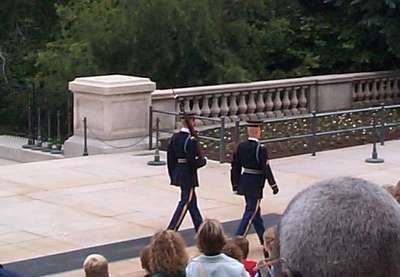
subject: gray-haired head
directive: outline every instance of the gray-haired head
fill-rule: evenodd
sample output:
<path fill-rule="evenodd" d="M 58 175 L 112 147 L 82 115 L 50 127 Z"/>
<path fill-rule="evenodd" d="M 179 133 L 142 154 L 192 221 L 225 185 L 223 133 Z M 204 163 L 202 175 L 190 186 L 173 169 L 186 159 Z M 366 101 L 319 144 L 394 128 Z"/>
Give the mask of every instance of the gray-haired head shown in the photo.
<path fill-rule="evenodd" d="M 318 183 L 301 192 L 291 201 L 282 217 L 279 229 L 280 256 L 286 260 L 287 266 L 291 271 L 300 273 L 303 277 L 322 276 L 326 277 L 335 276 L 367 276 L 371 277 L 392 276 L 400 276 L 400 207 L 391 196 L 380 187 L 370 182 L 356 178 L 345 177 L 328 180 Z"/>

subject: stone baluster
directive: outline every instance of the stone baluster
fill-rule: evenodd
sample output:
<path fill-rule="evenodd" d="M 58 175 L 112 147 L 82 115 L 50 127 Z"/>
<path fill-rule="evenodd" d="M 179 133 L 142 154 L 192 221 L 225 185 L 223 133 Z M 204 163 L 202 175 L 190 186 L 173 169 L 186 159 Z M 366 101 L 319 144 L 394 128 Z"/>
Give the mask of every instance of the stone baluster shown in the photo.
<path fill-rule="evenodd" d="M 356 86 L 357 92 L 357 102 L 361 104 L 365 99 L 365 83 L 361 82 L 357 82 L 356 84 L 357 88 Z"/>
<path fill-rule="evenodd" d="M 393 79 L 389 78 L 387 79 L 386 80 L 386 101 L 390 103 L 392 103 L 394 99 L 393 98 L 393 89 L 392 91 L 393 85 Z"/>
<path fill-rule="evenodd" d="M 393 82 L 393 90 L 394 94 L 398 100 L 400 97 L 400 79 L 394 79 Z"/>
<path fill-rule="evenodd" d="M 238 109 L 239 107 L 239 118 L 242 120 L 247 120 L 248 118 L 246 114 L 247 108 L 246 100 L 246 96 L 247 92 L 241 92 L 239 98 L 240 96 L 239 104 Z"/>
<path fill-rule="evenodd" d="M 255 113 L 257 107 L 256 105 L 255 98 L 255 94 L 258 92 L 256 91 L 253 91 L 249 92 L 249 98 L 247 108 L 247 116 L 250 120 L 254 120 L 258 118 L 257 117 Z"/>
<path fill-rule="evenodd" d="M 364 102 L 367 104 L 369 104 L 371 100 L 372 93 L 371 92 L 372 85 L 368 80 L 367 82 L 363 82 L 363 85 L 365 98 Z"/>
<path fill-rule="evenodd" d="M 274 102 L 272 101 L 272 97 L 275 90 L 269 90 L 268 92 L 267 90 L 266 97 L 265 107 L 266 109 L 266 116 L 269 118 L 271 118 L 275 116 L 274 111 L 273 113 Z"/>
<path fill-rule="evenodd" d="M 307 112 L 307 91 L 308 87 L 302 86 L 300 90 L 299 105 L 300 106 L 299 110 L 301 114 L 306 114 Z"/>
<path fill-rule="evenodd" d="M 379 87 L 378 80 L 372 80 L 372 87 L 371 91 L 372 97 L 371 102 L 374 106 L 375 105 L 379 103 L 378 98 L 379 100 L 379 90 L 378 92 Z"/>
<path fill-rule="evenodd" d="M 221 117 L 223 116 L 227 116 L 229 112 L 229 107 L 227 102 L 229 94 L 223 94 L 221 97 L 221 102 L 220 113 Z"/>
<path fill-rule="evenodd" d="M 208 95 L 204 95 L 202 98 L 201 112 L 201 116 L 205 117 L 209 117 L 211 113 L 210 107 L 209 104 L 209 98 L 212 96 Z M 211 122 L 207 120 L 203 120 L 203 124 L 206 125 L 210 124 Z"/>
<path fill-rule="evenodd" d="M 195 115 L 199 116 L 201 115 L 201 111 L 199 103 L 202 97 L 200 96 L 195 96 L 193 102 L 193 110 L 192 110 L 195 114 Z M 196 125 L 200 126 L 204 124 L 202 120 L 198 119 L 195 119 Z"/>
<path fill-rule="evenodd" d="M 292 94 L 290 99 L 291 103 L 291 113 L 294 115 L 298 115 L 299 113 L 298 107 L 299 103 L 298 97 L 297 95 L 300 88 L 298 87 L 294 87 L 292 90 Z"/>
<path fill-rule="evenodd" d="M 192 97 L 187 97 L 185 98 L 184 99 L 184 112 L 191 112 L 190 104 L 191 98 Z"/>
<path fill-rule="evenodd" d="M 381 80 L 377 80 L 378 88 L 379 86 L 378 91 L 378 98 L 379 102 L 383 102 L 385 101 L 386 93 L 386 79 L 379 79 Z"/>
<path fill-rule="evenodd" d="M 257 96 L 256 108 L 257 112 L 256 114 L 259 119 L 261 119 L 265 118 L 265 115 L 264 110 L 266 106 L 264 102 L 264 96 L 266 95 L 266 91 L 264 90 L 260 90 Z"/>
<path fill-rule="evenodd" d="M 283 97 L 282 102 L 283 112 L 285 116 L 289 116 L 291 115 L 291 111 L 289 110 L 291 103 L 289 96 L 290 92 L 293 89 L 291 88 L 284 88 L 283 91 Z"/>
<path fill-rule="evenodd" d="M 274 101 L 274 111 L 275 117 L 282 117 L 282 115 L 283 115 L 281 110 L 282 106 L 281 93 L 282 89 L 280 88 L 276 90 Z"/>
<path fill-rule="evenodd" d="M 232 93 L 231 97 L 230 95 L 229 110 L 229 116 L 233 122 L 234 121 L 237 119 L 238 106 L 237 103 L 237 99 L 238 93 Z"/>
<path fill-rule="evenodd" d="M 219 103 L 219 99 L 220 95 L 219 94 L 215 94 L 215 96 L 214 94 L 212 100 L 211 113 L 212 117 L 216 118 L 219 117 L 220 111 Z"/>

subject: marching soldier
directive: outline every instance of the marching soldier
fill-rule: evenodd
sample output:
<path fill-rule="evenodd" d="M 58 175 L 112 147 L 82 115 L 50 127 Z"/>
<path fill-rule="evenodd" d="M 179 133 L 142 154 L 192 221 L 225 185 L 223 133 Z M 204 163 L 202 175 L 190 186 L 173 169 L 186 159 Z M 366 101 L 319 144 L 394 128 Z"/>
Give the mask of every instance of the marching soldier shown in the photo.
<path fill-rule="evenodd" d="M 198 143 L 192 136 L 194 121 L 193 114 L 186 113 L 184 119 L 182 120 L 183 126 L 179 132 L 173 135 L 167 150 L 167 159 L 168 171 L 171 183 L 171 185 L 179 186 L 181 189 L 181 199 L 178 204 L 174 214 L 168 227 L 168 229 L 178 231 L 188 209 L 196 231 L 197 231 L 203 221 L 203 220 L 197 205 L 197 200 L 194 188 L 199 186 L 197 171 L 200 168 L 206 165 L 206 158 L 202 157 Z"/>
<path fill-rule="evenodd" d="M 234 192 L 240 195 L 244 195 L 246 204 L 245 210 L 241 221 L 235 235 L 246 236 L 252 223 L 256 231 L 260 241 L 263 245 L 263 234 L 265 230 L 263 221 L 260 210 L 260 203 L 263 196 L 263 190 L 266 178 L 273 191 L 273 194 L 277 194 L 279 190 L 271 170 L 269 163 L 267 149 L 258 142 L 261 136 L 261 129 L 262 121 L 257 120 L 247 121 L 247 126 L 248 140 L 239 144 L 234 155 L 231 165 L 231 181 Z"/>

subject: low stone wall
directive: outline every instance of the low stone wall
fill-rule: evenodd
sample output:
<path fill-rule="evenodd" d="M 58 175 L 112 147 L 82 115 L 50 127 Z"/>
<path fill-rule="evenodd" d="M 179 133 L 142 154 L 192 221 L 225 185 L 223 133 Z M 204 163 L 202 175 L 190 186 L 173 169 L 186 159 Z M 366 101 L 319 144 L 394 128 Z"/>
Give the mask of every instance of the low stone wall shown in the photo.
<path fill-rule="evenodd" d="M 152 94 L 152 106 L 157 109 L 178 112 L 183 110 L 193 112 L 199 116 L 216 118 L 224 116 L 233 122 L 237 117 L 241 120 L 254 119 L 274 118 L 308 113 L 312 111 L 321 112 L 344 110 L 360 107 L 369 107 L 383 103 L 387 104 L 400 103 L 400 71 L 386 71 L 380 72 L 341 74 L 288 79 L 245 83 L 160 90 L 155 90 Z M 174 128 L 174 122 L 171 117 L 160 116 L 162 128 Z M 199 124 L 209 124 L 204 121 Z"/>

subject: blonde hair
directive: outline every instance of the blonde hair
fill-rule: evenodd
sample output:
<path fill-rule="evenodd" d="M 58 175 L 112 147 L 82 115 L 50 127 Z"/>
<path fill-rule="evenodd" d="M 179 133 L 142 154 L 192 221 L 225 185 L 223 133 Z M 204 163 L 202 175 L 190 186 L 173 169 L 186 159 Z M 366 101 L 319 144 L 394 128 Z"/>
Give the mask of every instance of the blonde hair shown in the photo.
<path fill-rule="evenodd" d="M 189 259 L 186 250 L 186 246 L 184 241 L 181 235 L 171 230 L 158 231 L 153 237 L 150 246 L 150 268 L 152 273 L 162 273 L 167 275 L 171 275 L 175 274 L 179 272 L 184 272 L 187 265 Z"/>
<path fill-rule="evenodd" d="M 84 269 L 86 277 L 109 277 L 108 267 L 108 263 L 107 259 L 103 256 L 98 254 L 92 254 L 88 256 L 87 257 L 83 264 Z"/>
<path fill-rule="evenodd" d="M 212 219 L 206 219 L 202 224 L 199 229 L 196 237 L 197 245 L 198 249 L 207 256 L 220 254 L 226 242 L 226 237 L 223 230 L 222 226 L 219 221 Z"/>

